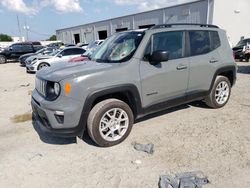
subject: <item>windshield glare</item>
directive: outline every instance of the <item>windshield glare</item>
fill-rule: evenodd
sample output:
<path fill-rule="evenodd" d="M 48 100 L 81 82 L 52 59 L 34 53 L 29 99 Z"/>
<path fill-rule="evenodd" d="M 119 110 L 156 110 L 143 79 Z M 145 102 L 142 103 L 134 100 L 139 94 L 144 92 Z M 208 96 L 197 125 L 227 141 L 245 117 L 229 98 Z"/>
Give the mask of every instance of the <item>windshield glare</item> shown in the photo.
<path fill-rule="evenodd" d="M 39 50 L 35 53 L 38 54 L 42 53 L 47 49 L 43 48 Z"/>
<path fill-rule="evenodd" d="M 132 57 L 139 45 L 144 35 L 144 32 L 127 32 L 118 34 L 112 36 L 103 43 L 92 55 L 91 60 L 98 62 L 105 62 L 109 63 L 116 62 L 122 62 L 127 61 Z"/>

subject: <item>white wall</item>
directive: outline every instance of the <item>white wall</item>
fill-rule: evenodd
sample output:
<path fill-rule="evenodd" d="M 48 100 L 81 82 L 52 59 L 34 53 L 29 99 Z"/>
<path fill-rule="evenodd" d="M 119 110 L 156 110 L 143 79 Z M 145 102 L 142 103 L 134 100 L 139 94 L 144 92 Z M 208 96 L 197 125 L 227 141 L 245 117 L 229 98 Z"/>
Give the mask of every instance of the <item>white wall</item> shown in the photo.
<path fill-rule="evenodd" d="M 93 23 L 62 29 L 56 31 L 57 38 L 65 43 L 73 43 L 73 34 L 76 33 L 80 34 L 80 38 L 81 42 L 85 42 L 88 43 L 94 40 L 99 39 L 98 32 L 102 30 L 107 30 L 108 37 L 109 36 L 116 32 L 116 29 L 123 28 L 133 29 L 137 29 L 140 27 L 138 26 L 155 24 L 174 23 L 206 23 L 207 21 L 207 0 L 193 0 L 192 2 L 172 7 L 168 7 L 156 10 L 130 15 Z"/>
<path fill-rule="evenodd" d="M 213 24 L 215 24 L 226 30 L 229 37 L 233 45 L 236 45 L 242 35 L 246 38 L 250 38 L 250 0 L 214 0 L 214 9 Z"/>

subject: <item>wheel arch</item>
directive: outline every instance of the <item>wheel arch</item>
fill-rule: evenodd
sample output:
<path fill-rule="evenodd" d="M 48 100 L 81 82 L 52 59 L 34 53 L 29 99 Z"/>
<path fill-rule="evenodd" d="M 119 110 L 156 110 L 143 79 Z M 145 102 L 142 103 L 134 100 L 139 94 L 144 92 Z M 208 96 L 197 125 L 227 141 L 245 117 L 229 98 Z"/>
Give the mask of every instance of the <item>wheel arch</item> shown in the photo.
<path fill-rule="evenodd" d="M 105 88 L 95 91 L 89 94 L 85 100 L 81 115 L 80 121 L 79 122 L 79 126 L 83 126 L 83 131 L 86 129 L 87 119 L 90 112 L 94 105 L 106 99 L 113 98 L 118 99 L 128 104 L 130 107 L 133 113 L 135 118 L 140 114 L 142 113 L 142 108 L 140 95 L 138 90 L 136 86 L 132 84 L 126 84 L 122 85 L 118 85 Z"/>
<path fill-rule="evenodd" d="M 47 62 L 44 61 L 40 62 L 37 66 L 38 70 L 39 70 L 39 66 L 42 64 L 47 64 L 50 68 L 50 64 Z"/>
<path fill-rule="evenodd" d="M 212 89 L 217 76 L 224 76 L 228 78 L 231 84 L 232 87 L 235 84 L 236 80 L 236 66 L 232 66 L 234 65 L 230 66 L 223 67 L 217 70 L 213 77 L 212 83 L 211 83 L 209 91 L 210 93 Z"/>

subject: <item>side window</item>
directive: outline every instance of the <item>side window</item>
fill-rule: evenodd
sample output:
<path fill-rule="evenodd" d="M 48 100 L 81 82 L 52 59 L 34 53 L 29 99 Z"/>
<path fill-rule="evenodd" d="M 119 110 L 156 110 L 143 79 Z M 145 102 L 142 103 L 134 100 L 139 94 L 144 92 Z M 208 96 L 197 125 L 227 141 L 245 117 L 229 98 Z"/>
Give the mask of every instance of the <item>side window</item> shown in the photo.
<path fill-rule="evenodd" d="M 86 51 L 85 50 L 81 49 L 71 49 L 73 50 L 72 55 L 75 55 L 82 54 Z"/>
<path fill-rule="evenodd" d="M 85 52 L 83 49 L 77 49 L 71 48 L 73 49 L 65 49 L 62 53 L 63 56 L 75 55 L 82 54 Z"/>
<path fill-rule="evenodd" d="M 213 50 L 217 48 L 221 45 L 221 43 L 218 32 L 214 31 L 209 31 L 211 40 L 211 46 L 212 50 Z"/>
<path fill-rule="evenodd" d="M 22 45 L 20 44 L 15 44 L 11 46 L 10 45 L 10 50 L 14 52 L 22 52 Z"/>
<path fill-rule="evenodd" d="M 153 43 L 152 48 L 152 52 L 159 51 L 168 51 L 169 53 L 169 59 L 175 59 L 184 57 L 183 37 L 183 31 L 176 31 L 174 32 L 167 32 L 157 33 L 153 35 L 153 39 L 152 41 Z M 148 47 L 149 49 L 145 49 L 147 50 L 151 49 Z"/>
<path fill-rule="evenodd" d="M 67 56 L 71 55 L 71 49 L 66 49 L 62 51 L 61 54 L 63 56 Z"/>
<path fill-rule="evenodd" d="M 22 51 L 25 52 L 32 52 L 33 50 L 32 46 L 30 45 L 23 45 Z"/>
<path fill-rule="evenodd" d="M 190 44 L 191 56 L 199 55 L 208 53 L 209 51 L 210 53 L 210 41 L 209 32 L 207 31 L 189 31 Z"/>

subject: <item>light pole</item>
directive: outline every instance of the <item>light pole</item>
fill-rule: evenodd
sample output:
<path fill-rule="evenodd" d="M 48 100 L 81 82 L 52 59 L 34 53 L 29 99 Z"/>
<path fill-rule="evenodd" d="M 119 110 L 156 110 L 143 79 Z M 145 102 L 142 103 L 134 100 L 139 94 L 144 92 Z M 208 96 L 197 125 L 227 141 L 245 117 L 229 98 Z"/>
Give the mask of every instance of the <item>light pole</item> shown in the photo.
<path fill-rule="evenodd" d="M 23 27 L 26 32 L 26 41 L 28 41 L 28 34 L 30 27 L 26 25 Z"/>

